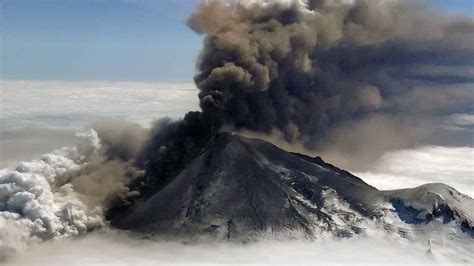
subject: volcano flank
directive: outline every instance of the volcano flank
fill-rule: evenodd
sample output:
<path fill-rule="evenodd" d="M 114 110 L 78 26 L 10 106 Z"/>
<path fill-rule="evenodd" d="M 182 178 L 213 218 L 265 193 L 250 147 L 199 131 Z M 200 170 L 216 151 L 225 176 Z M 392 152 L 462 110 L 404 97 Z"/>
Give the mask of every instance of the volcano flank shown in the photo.
<path fill-rule="evenodd" d="M 391 191 L 380 191 L 350 173 L 325 162 L 319 157 L 314 158 L 299 154 L 287 152 L 265 141 L 247 138 L 231 133 L 221 133 L 212 139 L 202 151 L 183 170 L 161 189 L 149 196 L 136 199 L 127 207 L 109 209 L 108 215 L 112 225 L 118 228 L 167 237 L 190 237 L 203 236 L 220 239 L 249 241 L 266 235 L 295 238 L 315 238 L 322 232 L 347 237 L 379 229 L 410 237 L 416 231 L 432 230 L 451 226 L 473 236 L 474 200 L 443 184 L 428 184 L 416 188 Z"/>

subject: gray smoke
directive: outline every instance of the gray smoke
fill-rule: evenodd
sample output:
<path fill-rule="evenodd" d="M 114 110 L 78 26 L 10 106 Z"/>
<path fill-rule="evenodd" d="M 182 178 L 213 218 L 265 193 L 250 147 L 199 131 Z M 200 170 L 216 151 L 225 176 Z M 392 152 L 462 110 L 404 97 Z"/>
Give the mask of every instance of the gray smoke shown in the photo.
<path fill-rule="evenodd" d="M 288 149 L 321 154 L 330 161 L 352 170 L 362 170 L 384 152 L 392 149 L 409 148 L 431 137 L 436 129 L 435 118 L 458 112 L 474 112 L 474 75 L 474 20 L 470 18 L 444 16 L 424 5 L 400 1 L 328 1 L 308 1 L 305 6 L 296 1 L 291 4 L 210 0 L 200 3 L 188 21 L 188 25 L 197 32 L 205 35 L 203 48 L 198 61 L 198 74 L 194 77 L 199 93 L 201 111 L 189 113 L 180 121 L 161 120 L 156 123 L 136 160 L 136 166 L 146 171 L 145 175 L 129 185 L 130 191 L 139 191 L 143 197 L 148 197 L 167 185 L 205 146 L 211 138 L 220 131 L 231 130 L 267 139 Z M 134 201 L 127 198 L 109 210 L 109 218 L 120 212 Z"/>
<path fill-rule="evenodd" d="M 243 129 L 265 133 L 281 132 L 287 142 L 298 143 L 311 150 L 318 148 L 345 129 L 358 128 L 357 121 L 383 121 L 371 127 L 396 124 L 391 128 L 404 132 L 396 138 L 406 137 L 415 140 L 424 134 L 414 136 L 413 120 L 419 120 L 457 112 L 472 112 L 474 99 L 474 45 L 474 22 L 472 18 L 448 17 L 418 2 L 365 0 L 353 1 L 309 1 L 305 7 L 301 4 L 258 3 L 248 4 L 212 0 L 201 3 L 188 21 L 188 25 L 198 33 L 205 34 L 204 47 L 198 62 L 199 74 L 194 78 L 199 89 L 200 105 L 204 112 L 216 114 L 223 123 L 236 129 Z"/>
<path fill-rule="evenodd" d="M 135 123 L 119 120 L 108 119 L 108 120 L 103 119 L 95 122 L 92 126 L 101 140 L 102 148 L 107 157 L 112 160 L 116 159 L 127 162 L 132 161 L 141 151 L 145 142 L 148 138 L 148 130 Z"/>

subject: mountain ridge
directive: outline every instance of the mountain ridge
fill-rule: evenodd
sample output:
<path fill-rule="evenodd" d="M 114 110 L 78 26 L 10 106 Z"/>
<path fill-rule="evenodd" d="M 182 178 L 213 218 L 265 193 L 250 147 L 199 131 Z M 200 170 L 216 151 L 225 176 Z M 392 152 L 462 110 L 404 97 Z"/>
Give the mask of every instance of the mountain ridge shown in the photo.
<path fill-rule="evenodd" d="M 112 225 L 119 228 L 160 235 L 181 236 L 198 236 L 203 235 L 221 239 L 252 240 L 262 235 L 284 235 L 291 237 L 316 237 L 324 231 L 339 236 L 352 236 L 377 228 L 384 230 L 391 230 L 405 235 L 409 227 L 441 221 L 442 224 L 455 223 L 457 227 L 473 236 L 472 199 L 445 185 L 425 185 L 417 188 L 388 191 L 380 191 L 348 172 L 325 162 L 319 157 L 313 158 L 305 155 L 290 153 L 262 140 L 246 138 L 232 133 L 221 133 L 214 138 L 191 163 L 166 186 L 147 199 L 137 199 L 130 207 L 119 213 L 109 215 Z"/>

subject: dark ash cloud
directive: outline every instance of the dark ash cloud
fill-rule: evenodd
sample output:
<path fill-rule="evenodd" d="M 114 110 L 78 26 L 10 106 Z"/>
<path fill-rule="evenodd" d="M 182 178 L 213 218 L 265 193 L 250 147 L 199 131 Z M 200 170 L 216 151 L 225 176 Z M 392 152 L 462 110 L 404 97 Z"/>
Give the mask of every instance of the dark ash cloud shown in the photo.
<path fill-rule="evenodd" d="M 474 57 L 474 23 L 473 19 L 447 17 L 422 5 L 405 2 L 371 1 L 360 0 L 349 4 L 338 1 L 309 1 L 306 8 L 300 5 L 266 4 L 243 5 L 238 2 L 208 1 L 202 3 L 188 21 L 191 28 L 206 36 L 198 65 L 199 73 L 195 78 L 203 110 L 216 113 L 223 122 L 234 127 L 268 133 L 276 129 L 282 132 L 288 141 L 299 142 L 313 150 L 326 140 L 330 131 L 341 124 L 359 120 L 377 113 L 413 113 L 417 115 L 445 114 L 464 108 L 472 109 L 473 97 L 472 89 Z"/>
<path fill-rule="evenodd" d="M 221 131 L 232 130 L 269 139 L 292 150 L 318 152 L 344 167 L 362 168 L 387 150 L 411 147 L 431 138 L 436 127 L 430 124 L 435 118 L 452 114 L 474 112 L 473 101 L 474 19 L 447 16 L 422 4 L 403 1 L 309 1 L 306 6 L 296 4 L 244 4 L 234 1 L 211 0 L 200 3 L 188 20 L 188 25 L 196 32 L 204 35 L 204 46 L 199 58 L 195 82 L 198 88 L 201 111 L 188 113 L 182 120 L 174 121 L 165 118 L 156 123 L 135 162 L 138 167 L 146 170 L 146 174 L 130 185 L 130 191 L 140 191 L 141 195 L 149 195 L 165 186 L 202 150 L 211 138 Z"/>

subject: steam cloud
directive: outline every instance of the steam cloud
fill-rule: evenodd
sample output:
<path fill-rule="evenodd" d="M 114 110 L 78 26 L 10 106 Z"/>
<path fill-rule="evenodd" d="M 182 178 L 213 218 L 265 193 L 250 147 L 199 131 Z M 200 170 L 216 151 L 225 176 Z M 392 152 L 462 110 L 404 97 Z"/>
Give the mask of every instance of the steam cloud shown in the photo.
<path fill-rule="evenodd" d="M 38 160 L 21 163 L 13 169 L 5 168 L 0 171 L 0 262 L 14 251 L 22 250 L 30 244 L 44 240 L 84 234 L 105 225 L 104 211 L 108 203 L 119 194 L 127 195 L 128 189 L 125 184 L 142 174 L 125 161 L 106 156 L 107 149 L 124 151 L 123 145 L 118 147 L 109 139 L 104 142 L 99 139 L 97 132 L 92 130 L 77 135 L 83 139 L 77 146 L 65 147 L 44 155 Z M 126 126 L 103 131 L 101 135 L 105 136 L 111 132 L 117 133 Z"/>
<path fill-rule="evenodd" d="M 70 174 L 80 170 L 90 158 L 96 156 L 99 145 L 97 134 L 91 131 L 83 135 L 87 139 L 82 146 L 60 149 L 44 155 L 39 160 L 21 163 L 13 170 L 5 169 L 0 174 L 0 225 L 2 225 L 0 247 L 0 260 L 13 251 L 24 248 L 28 244 L 32 242 L 61 236 L 76 235 L 101 226 L 104 222 L 100 210 L 88 207 L 78 199 L 77 195 L 69 181 Z"/>

